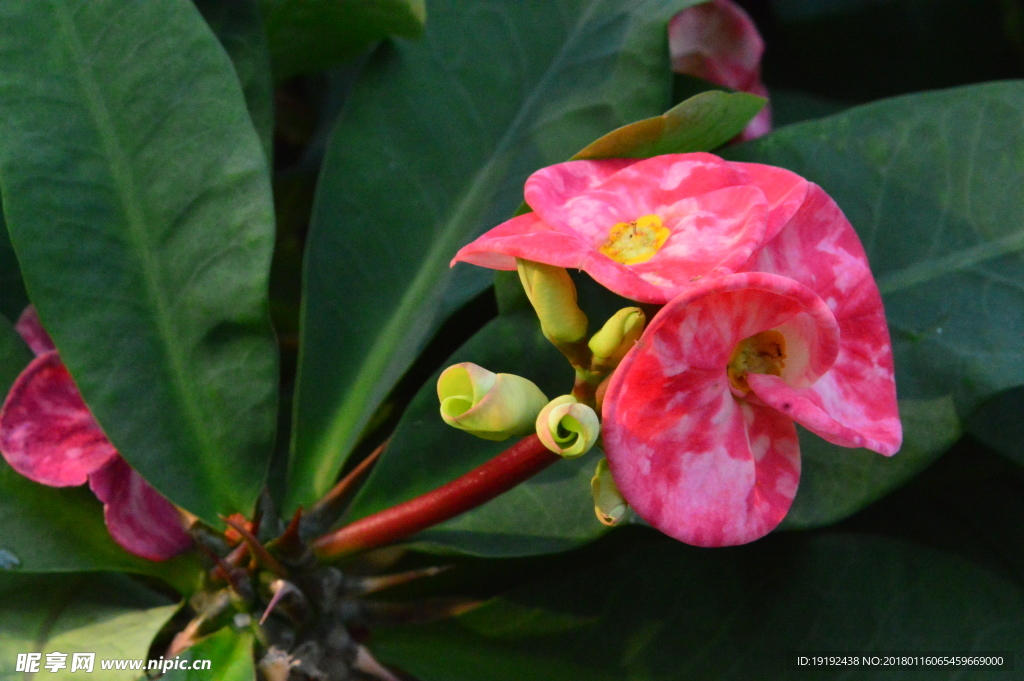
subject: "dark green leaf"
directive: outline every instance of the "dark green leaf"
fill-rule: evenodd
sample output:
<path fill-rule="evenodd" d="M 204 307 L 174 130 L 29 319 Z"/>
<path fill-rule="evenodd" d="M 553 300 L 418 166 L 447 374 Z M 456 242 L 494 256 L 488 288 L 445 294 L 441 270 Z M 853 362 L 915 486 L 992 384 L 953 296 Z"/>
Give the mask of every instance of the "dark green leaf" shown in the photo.
<path fill-rule="evenodd" d="M 579 459 L 560 461 L 542 473 L 479 508 L 421 533 L 414 539 L 422 548 L 459 551 L 481 556 L 511 556 L 562 551 L 595 538 L 605 530 L 594 515 L 589 482 L 601 454 L 595 452 Z M 386 508 L 445 484 L 514 444 L 515 438 L 500 442 L 486 441 L 452 428 L 440 418 L 436 387 L 438 372 L 421 389 L 404 414 L 392 440 L 349 512 L 352 520 Z M 534 381 L 550 398 L 571 392 L 574 372 L 565 359 L 543 336 L 532 310 L 512 313 L 493 320 L 451 357 L 445 366 L 468 360 L 497 373 L 515 373 Z"/>
<path fill-rule="evenodd" d="M 408 38 L 415 38 L 421 36 L 426 18 L 425 0 L 261 0 L 275 77 L 280 81 L 300 73 L 322 70 L 363 51 L 374 42 L 393 34 Z"/>
<path fill-rule="evenodd" d="M 274 87 L 271 72 L 269 51 L 258 0 L 194 0 L 195 4 L 231 59 L 242 88 L 250 116 L 258 134 L 268 161 L 273 158 L 274 106 Z"/>
<path fill-rule="evenodd" d="M 734 549 L 707 550 L 688 547 L 663 538 L 577 572 L 550 576 L 450 621 L 425 626 L 377 631 L 369 644 L 379 658 L 407 670 L 423 681 L 487 681 L 587 679 L 615 680 L 634 679 L 835 679 L 837 671 L 800 669 L 786 656 L 798 651 L 1013 651 L 1019 660 L 1024 623 L 1024 593 L 1021 588 L 968 561 L 908 543 L 856 535 L 789 536 Z M 893 679 L 893 668 L 858 668 L 850 679 Z M 923 667 L 901 669 L 901 679 L 952 678 Z"/>
<path fill-rule="evenodd" d="M 623 158 L 647 158 L 663 154 L 714 150 L 738 135 L 746 125 L 766 105 L 763 98 L 745 93 L 728 93 L 718 90 L 712 90 L 692 96 L 661 115 L 635 122 L 613 131 L 587 146 L 572 158 L 580 159 Z"/>
<path fill-rule="evenodd" d="M 506 220 L 522 200 L 522 183 L 534 169 L 566 159 L 594 139 L 623 124 L 660 113 L 667 107 L 670 86 L 665 28 L 668 17 L 694 0 L 574 0 L 564 3 L 512 3 L 490 0 L 461 7 L 433 5 L 424 40 L 380 49 L 352 93 L 333 136 L 323 166 L 307 252 L 302 337 L 290 482 L 290 506 L 312 502 L 329 488 L 368 419 L 444 318 L 492 282 L 491 271 L 462 264 L 450 273 L 447 264 L 458 248 L 486 229 Z"/>
<path fill-rule="evenodd" d="M 190 2 L 124 3 L 111 0 L 67 0 L 41 5 L 8 2 L 0 11 L 0 40 L 6 48 L 0 79 L 0 177 L 8 226 L 32 299 L 92 411 L 122 455 L 168 498 L 213 523 L 219 514 L 252 511 L 273 439 L 277 372 L 276 347 L 267 316 L 266 282 L 274 235 L 267 166 L 230 61 Z"/>
<path fill-rule="evenodd" d="M 728 151 L 729 158 L 784 166 L 821 185 L 837 201 L 860 234 L 884 299 L 894 346 L 897 381 L 905 427 L 904 448 L 892 462 L 866 463 L 872 457 L 822 443 L 806 446 L 805 468 L 792 526 L 832 523 L 894 488 L 948 447 L 962 430 L 962 423 L 986 397 L 1024 382 L 1024 196 L 1017 190 L 1024 176 L 1024 82 L 1004 82 L 901 97 L 853 109 L 826 119 L 786 127 L 767 137 Z"/>
<path fill-rule="evenodd" d="M 11 320 L 16 320 L 27 305 L 28 300 L 16 255 L 10 241 L 3 215 L 3 207 L 0 205 L 0 313 Z"/>
<path fill-rule="evenodd" d="M 153 637 L 179 606 L 167 604 L 167 600 L 124 576 L 103 574 L 83 575 L 0 575 L 0 600 L 3 604 L 3 615 L 0 619 L 0 679 L 18 680 L 30 677 L 14 670 L 18 653 L 43 652 L 40 671 L 33 677 L 65 681 L 83 678 L 95 678 L 107 681 L 132 681 L 140 677 L 138 670 L 101 670 L 101 660 L 145 660 Z M 77 652 L 96 654 L 92 675 L 80 670 L 71 673 L 72 655 Z M 67 653 L 66 668 L 54 673 L 44 668 L 47 653 Z"/>
<path fill-rule="evenodd" d="M 1018 387 L 999 394 L 982 404 L 968 422 L 968 428 L 971 434 L 1019 464 L 1024 465 L 1024 387 Z"/>
<path fill-rule="evenodd" d="M 236 630 L 230 627 L 224 627 L 188 649 L 179 658 L 183 660 L 188 660 L 189 664 L 200 660 L 209 661 L 209 670 L 185 670 L 177 669 L 170 671 L 162 677 L 163 681 L 253 681 L 256 677 L 253 658 L 253 633 L 248 630 Z"/>
<path fill-rule="evenodd" d="M 127 552 L 111 538 L 104 523 L 102 505 L 86 487 L 62 488 L 47 487 L 31 481 L 11 469 L 5 461 L 0 460 L 0 526 L 3 530 L 0 540 L 0 568 L 11 571 L 32 572 L 119 571 L 150 575 L 162 579 L 184 593 L 192 593 L 201 576 L 201 568 L 193 553 L 162 562 L 145 560 Z"/>
<path fill-rule="evenodd" d="M 5 397 L 17 377 L 33 358 L 32 353 L 16 331 L 14 327 L 6 317 L 0 314 L 0 395 Z"/>

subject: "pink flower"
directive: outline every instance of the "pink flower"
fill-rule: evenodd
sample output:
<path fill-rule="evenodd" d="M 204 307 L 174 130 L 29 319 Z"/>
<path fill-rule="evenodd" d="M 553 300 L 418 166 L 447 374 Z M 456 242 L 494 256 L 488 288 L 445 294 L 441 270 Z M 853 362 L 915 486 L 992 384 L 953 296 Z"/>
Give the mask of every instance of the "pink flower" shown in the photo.
<path fill-rule="evenodd" d="M 40 324 L 34 308 L 28 307 L 15 327 L 37 356 L 17 378 L 0 410 L 0 450 L 12 469 L 36 482 L 54 487 L 82 485 L 86 482 L 104 505 L 104 518 L 111 536 L 129 552 L 150 560 L 165 560 L 185 550 L 192 544 L 176 508 L 148 484 L 117 452 L 89 411 L 49 336 Z"/>
<path fill-rule="evenodd" d="M 768 91 L 760 79 L 760 64 L 764 49 L 764 43 L 753 22 L 744 10 L 730 0 L 713 0 L 678 12 L 669 24 L 669 47 L 673 71 L 701 78 L 714 84 L 768 98 Z M 762 136 L 771 130 L 771 107 L 766 105 L 746 127 L 739 138 L 747 140 Z"/>
<path fill-rule="evenodd" d="M 662 309 L 611 379 L 603 405 L 603 436 L 611 473 L 628 503 L 655 528 L 688 543 L 707 547 L 747 543 L 771 531 L 785 517 L 799 485 L 800 460 L 794 420 L 832 443 L 849 447 L 865 447 L 885 455 L 895 454 L 901 443 L 890 342 L 880 297 L 858 237 L 836 204 L 817 185 L 810 185 L 806 199 L 786 226 L 747 262 L 747 273 L 728 275 L 692 288 Z"/>
<path fill-rule="evenodd" d="M 757 164 L 729 162 L 707 153 L 665 155 L 643 160 L 623 159 L 566 162 L 538 170 L 526 181 L 524 195 L 534 212 L 518 216 L 492 229 L 459 251 L 451 263 L 462 261 L 495 269 L 516 270 L 516 257 L 561 267 L 582 269 L 607 288 L 624 297 L 649 303 L 666 303 L 703 280 L 734 272 L 745 266 L 756 249 L 776 235 L 800 207 L 810 186 L 806 180 L 784 169 Z"/>

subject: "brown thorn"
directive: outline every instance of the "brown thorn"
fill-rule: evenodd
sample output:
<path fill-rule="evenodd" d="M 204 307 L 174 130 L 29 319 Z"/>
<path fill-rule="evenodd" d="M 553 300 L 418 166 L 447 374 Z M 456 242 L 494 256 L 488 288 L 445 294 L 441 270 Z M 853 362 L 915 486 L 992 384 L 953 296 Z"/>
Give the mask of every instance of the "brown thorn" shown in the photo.
<path fill-rule="evenodd" d="M 248 545 L 253 558 L 280 577 L 287 577 L 287 571 L 244 526 L 228 518 L 222 516 L 222 520 L 237 531 L 242 537 L 244 542 Z"/>
<path fill-rule="evenodd" d="M 273 547 L 284 555 L 295 557 L 300 556 L 306 548 L 301 539 L 300 532 L 300 526 L 303 515 L 303 510 L 301 505 L 296 511 L 284 532 L 279 536 L 271 541 L 268 545 Z"/>
<path fill-rule="evenodd" d="M 342 508 L 356 490 L 357 485 L 378 459 L 389 444 L 391 439 L 389 438 L 383 442 L 334 486 L 329 492 L 311 507 L 307 517 L 319 518 L 325 514 L 340 514 Z"/>
<path fill-rule="evenodd" d="M 365 601 L 359 604 L 367 625 L 372 626 L 394 626 L 422 624 L 459 615 L 479 607 L 483 601 L 457 597 L 442 597 L 402 603 L 371 601 Z"/>
<path fill-rule="evenodd" d="M 244 589 L 242 580 L 243 576 L 237 566 L 231 565 L 203 544 L 197 543 L 196 546 L 205 554 L 215 561 L 216 566 L 210 573 L 211 578 L 218 581 L 223 580 L 227 582 L 233 591 L 244 597 L 246 592 Z"/>
<path fill-rule="evenodd" d="M 259 625 L 263 625 L 281 599 L 291 592 L 297 592 L 297 589 L 289 582 L 280 579 L 271 584 L 277 586 L 272 597 L 259 621 Z"/>
<path fill-rule="evenodd" d="M 352 664 L 354 668 L 381 681 L 400 681 L 398 677 L 388 670 L 376 660 L 364 646 L 360 645 L 357 649 L 356 657 Z"/>
<path fill-rule="evenodd" d="M 454 567 L 450 565 L 445 566 L 438 566 L 387 575 L 351 579 L 348 591 L 354 595 L 361 595 L 370 594 L 422 578 L 436 576 Z"/>

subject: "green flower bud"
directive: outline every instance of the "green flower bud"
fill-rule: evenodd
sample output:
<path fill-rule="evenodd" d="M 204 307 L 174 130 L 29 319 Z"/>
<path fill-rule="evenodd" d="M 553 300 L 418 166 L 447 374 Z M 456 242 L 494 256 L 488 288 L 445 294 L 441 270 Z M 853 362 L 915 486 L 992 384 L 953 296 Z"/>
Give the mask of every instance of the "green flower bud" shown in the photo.
<path fill-rule="evenodd" d="M 488 440 L 503 440 L 513 435 L 526 435 L 532 432 L 536 417 L 548 400 L 536 385 L 527 379 L 511 374 L 495 374 L 473 363 L 465 362 L 448 367 L 438 379 L 437 387 L 441 416 L 448 424 Z"/>
<path fill-rule="evenodd" d="M 575 458 L 584 454 L 592 448 L 596 441 L 600 432 L 600 425 L 597 415 L 591 407 L 580 403 L 571 395 L 564 395 L 553 400 L 542 409 L 536 420 L 537 433 L 540 440 L 549 450 L 566 458 Z"/>
<path fill-rule="evenodd" d="M 622 496 L 612 476 L 606 459 L 602 458 L 597 467 L 591 482 L 591 486 L 595 508 L 595 513 L 599 521 L 603 524 L 610 526 L 618 524 L 623 518 L 628 508 L 628 504 Z"/>
<path fill-rule="evenodd" d="M 594 356 L 595 364 L 606 369 L 611 369 L 617 366 L 624 356 L 633 346 L 642 333 L 645 325 L 646 319 L 644 312 L 636 307 L 622 308 L 606 322 L 602 328 L 589 340 L 589 346 Z"/>
<path fill-rule="evenodd" d="M 588 321 L 586 315 L 577 305 L 577 294 L 575 286 L 566 269 L 521 259 L 517 259 L 518 270 L 523 287 L 539 318 L 544 335 L 556 345 L 575 343 L 584 339 L 588 329 Z"/>

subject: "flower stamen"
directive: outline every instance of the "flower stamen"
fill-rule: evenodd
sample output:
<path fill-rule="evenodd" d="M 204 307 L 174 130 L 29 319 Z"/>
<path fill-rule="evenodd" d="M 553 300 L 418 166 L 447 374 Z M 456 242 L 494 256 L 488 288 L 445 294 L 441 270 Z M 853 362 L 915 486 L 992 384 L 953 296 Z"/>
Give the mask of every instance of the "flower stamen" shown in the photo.
<path fill-rule="evenodd" d="M 765 374 L 779 376 L 785 366 L 786 346 L 785 338 L 781 332 L 774 330 L 767 330 L 747 338 L 737 344 L 727 367 L 727 372 L 731 385 L 744 394 L 751 392 L 745 376 L 749 373 Z"/>
<path fill-rule="evenodd" d="M 660 250 L 670 235 L 670 231 L 664 227 L 660 217 L 656 215 L 647 215 L 628 223 L 624 222 L 615 224 L 609 231 L 607 240 L 598 249 L 600 253 L 622 264 L 633 265 L 648 261 Z"/>

